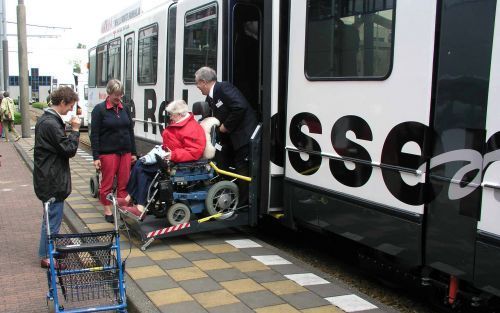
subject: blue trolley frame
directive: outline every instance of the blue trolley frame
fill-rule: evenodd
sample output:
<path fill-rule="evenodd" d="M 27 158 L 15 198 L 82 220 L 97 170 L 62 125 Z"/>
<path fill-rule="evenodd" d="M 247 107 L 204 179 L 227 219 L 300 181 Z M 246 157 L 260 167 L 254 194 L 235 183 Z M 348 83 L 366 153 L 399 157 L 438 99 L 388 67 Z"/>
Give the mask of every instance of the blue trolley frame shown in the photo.
<path fill-rule="evenodd" d="M 109 195 L 108 199 L 113 202 L 114 210 L 114 231 L 75 234 L 51 235 L 48 213 L 49 205 L 55 201 L 54 197 L 44 204 L 44 216 L 47 231 L 48 247 L 48 256 L 50 261 L 50 265 L 47 271 L 48 284 L 47 301 L 50 311 L 58 313 L 70 313 L 112 311 L 123 313 L 127 313 L 127 303 L 125 286 L 124 282 L 123 265 L 121 260 L 120 241 L 120 235 L 118 229 L 116 206 L 116 200 L 113 195 Z M 58 293 L 58 287 L 66 298 L 64 280 L 69 277 L 86 274 L 93 275 L 97 279 L 106 275 L 114 277 L 113 283 L 118 285 L 111 287 L 115 293 L 116 303 L 112 305 L 96 305 L 66 309 L 61 305 Z M 112 259 L 114 264 L 107 264 L 99 266 L 75 268 L 74 264 L 65 270 L 65 260 L 62 255 L 73 254 L 74 258 L 78 255 L 87 255 L 92 256 L 97 250 L 109 257 L 108 262 Z M 78 294 L 79 290 L 86 291 L 95 286 L 103 286 L 102 282 L 86 279 L 81 285 L 75 284 L 70 287 Z M 82 241 L 78 244 L 74 244 L 58 247 L 54 241 L 59 238 L 64 238 L 75 241 Z M 109 244 L 96 242 L 90 243 L 85 243 L 83 238 L 96 238 L 100 236 L 110 238 Z M 90 296 L 81 296 L 82 301 L 88 300 Z M 77 294 L 77 300 L 72 302 L 80 301 L 80 296 Z M 92 291 L 92 297 L 95 297 L 96 292 Z M 60 262 L 56 264 L 56 258 L 59 258 Z M 99 297 L 99 290 L 96 295 Z"/>

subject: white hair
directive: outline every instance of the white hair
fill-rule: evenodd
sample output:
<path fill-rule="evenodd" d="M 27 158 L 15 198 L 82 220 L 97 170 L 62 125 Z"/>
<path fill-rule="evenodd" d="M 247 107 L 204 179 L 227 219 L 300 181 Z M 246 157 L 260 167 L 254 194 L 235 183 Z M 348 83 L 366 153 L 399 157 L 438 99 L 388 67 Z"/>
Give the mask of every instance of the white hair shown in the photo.
<path fill-rule="evenodd" d="M 185 101 L 183 100 L 174 100 L 167 105 L 166 110 L 169 114 L 179 114 L 183 116 L 188 112 L 188 107 Z"/>
<path fill-rule="evenodd" d="M 214 69 L 204 66 L 206 67 L 202 67 L 195 72 L 195 81 L 202 81 L 209 82 L 216 81 L 217 79 L 217 75 Z"/>

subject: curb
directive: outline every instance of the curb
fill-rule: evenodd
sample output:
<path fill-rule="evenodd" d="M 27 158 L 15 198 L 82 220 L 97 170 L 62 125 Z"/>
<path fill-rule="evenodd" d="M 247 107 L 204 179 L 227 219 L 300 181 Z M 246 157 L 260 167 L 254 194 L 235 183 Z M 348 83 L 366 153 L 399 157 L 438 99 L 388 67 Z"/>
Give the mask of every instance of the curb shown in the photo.
<path fill-rule="evenodd" d="M 131 313 L 139 312 L 144 313 L 160 313 L 159 309 L 153 304 L 142 290 L 138 286 L 132 278 L 124 271 L 126 289 L 127 303 L 127 310 Z M 69 203 L 65 201 L 64 204 L 65 208 L 64 213 L 64 221 L 72 231 L 79 233 L 88 232 L 88 229 L 80 218 L 75 213 Z M 16 142 L 14 142 L 14 146 L 18 153 L 22 158 L 27 167 L 33 172 L 34 168 L 33 162 L 21 146 Z"/>

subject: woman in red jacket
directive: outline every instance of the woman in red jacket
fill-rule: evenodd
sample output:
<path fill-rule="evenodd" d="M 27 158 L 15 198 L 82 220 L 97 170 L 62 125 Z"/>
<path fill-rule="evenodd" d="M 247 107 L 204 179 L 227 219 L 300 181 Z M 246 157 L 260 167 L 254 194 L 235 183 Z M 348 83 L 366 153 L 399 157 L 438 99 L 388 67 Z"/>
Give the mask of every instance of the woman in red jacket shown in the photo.
<path fill-rule="evenodd" d="M 162 133 L 163 143 L 162 147 L 167 153 L 165 158 L 175 163 L 195 161 L 201 158 L 206 145 L 206 136 L 204 130 L 194 118 L 193 114 L 189 112 L 187 104 L 182 100 L 176 100 L 168 104 L 166 110 L 170 118 L 170 122 Z M 125 199 L 119 198 L 118 203 L 123 209 L 128 211 L 137 216 L 141 215 L 146 204 L 147 193 L 149 185 L 159 166 L 157 163 L 149 165 L 143 163 L 144 159 L 140 158 L 141 162 L 137 162 L 132 171 L 127 188 L 129 194 Z M 138 205 L 129 205 L 133 198 Z"/>

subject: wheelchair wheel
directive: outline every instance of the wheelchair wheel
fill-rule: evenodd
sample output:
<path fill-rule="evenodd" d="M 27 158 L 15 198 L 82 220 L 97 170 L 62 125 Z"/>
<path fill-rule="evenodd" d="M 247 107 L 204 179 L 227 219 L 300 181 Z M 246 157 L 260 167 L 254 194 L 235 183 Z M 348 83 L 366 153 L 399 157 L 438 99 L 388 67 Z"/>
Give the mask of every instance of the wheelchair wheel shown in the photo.
<path fill-rule="evenodd" d="M 174 203 L 167 211 L 167 219 L 169 223 L 173 226 L 184 223 L 188 222 L 190 220 L 191 212 L 188 206 L 182 203 Z"/>
<path fill-rule="evenodd" d="M 93 198 L 98 198 L 99 192 L 99 184 L 98 177 L 96 176 L 92 176 L 90 179 L 89 184 L 90 192 Z"/>
<path fill-rule="evenodd" d="M 238 204 L 239 192 L 238 188 L 236 184 L 230 181 L 219 181 L 209 189 L 205 202 L 208 214 L 213 215 L 218 213 L 222 213 L 224 214 L 217 219 L 222 219 L 229 218 L 233 213 Z"/>

